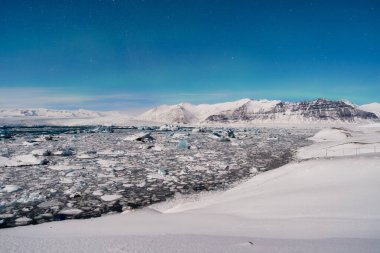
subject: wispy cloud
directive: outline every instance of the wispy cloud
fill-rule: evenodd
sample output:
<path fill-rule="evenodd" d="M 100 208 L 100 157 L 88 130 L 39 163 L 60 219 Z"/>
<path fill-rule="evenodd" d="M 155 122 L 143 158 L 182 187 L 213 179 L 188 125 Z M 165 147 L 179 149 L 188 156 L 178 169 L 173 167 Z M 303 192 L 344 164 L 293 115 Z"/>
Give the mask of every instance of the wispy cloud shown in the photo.
<path fill-rule="evenodd" d="M 103 95 L 87 93 L 84 92 L 80 94 L 60 88 L 0 88 L 0 109 L 23 108 L 40 108 L 63 109 L 81 109 L 104 110 L 127 110 L 132 111 L 145 109 L 157 103 L 157 102 L 152 96 L 131 93 L 109 94 L 105 94 Z"/>
<path fill-rule="evenodd" d="M 99 91 L 78 91 L 61 88 L 0 88 L 0 109 L 21 108 L 39 108 L 62 109 L 84 109 L 106 111 L 112 110 L 127 111 L 132 114 L 137 114 L 160 104 L 176 104 L 182 102 L 188 102 L 197 104 L 204 103 L 214 103 L 230 101 L 244 98 L 263 99 L 261 98 L 287 100 L 292 101 L 306 99 L 313 99 L 317 97 L 323 96 L 323 93 L 316 91 L 306 93 L 293 88 L 287 91 L 275 90 L 228 91 L 208 92 L 185 92 L 159 93 L 131 93 L 123 92 L 106 94 L 99 94 Z M 340 93 L 334 93 L 332 90 L 329 98 L 334 99 L 349 98 Z"/>
<path fill-rule="evenodd" d="M 223 92 L 207 93 L 163 93 L 149 94 L 129 93 L 123 92 L 116 94 L 93 94 L 90 92 L 82 92 L 78 95 L 75 91 L 71 91 L 63 88 L 0 88 L 0 108 L 41 108 L 64 109 L 78 109 L 109 110 L 125 110 L 140 111 L 162 103 L 177 103 L 185 101 L 195 103 L 204 103 L 218 101 L 222 101 L 229 98 L 231 94 Z"/>
<path fill-rule="evenodd" d="M 67 103 L 75 103 L 82 102 L 88 100 L 88 98 L 84 96 L 77 96 L 64 94 L 61 90 L 53 89 L 31 88 L 0 88 L 0 108 L 6 108 L 39 107 L 47 107 L 54 106 L 54 104 Z"/>

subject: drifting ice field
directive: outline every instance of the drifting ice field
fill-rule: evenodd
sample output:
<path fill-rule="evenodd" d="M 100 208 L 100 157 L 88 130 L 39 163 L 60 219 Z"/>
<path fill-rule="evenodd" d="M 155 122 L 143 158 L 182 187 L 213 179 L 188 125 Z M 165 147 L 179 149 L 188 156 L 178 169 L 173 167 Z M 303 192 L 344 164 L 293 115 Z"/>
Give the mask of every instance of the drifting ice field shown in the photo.
<path fill-rule="evenodd" d="M 295 129 L 273 129 L 267 128 L 238 130 L 177 128 L 164 131 L 152 128 L 146 130 L 132 129 L 113 129 L 109 127 L 92 128 L 74 127 L 59 127 L 29 128 L 9 128 L 14 137 L 1 139 L 0 160 L 0 227 L 8 227 L 75 218 L 86 218 L 97 217 L 103 214 L 119 212 L 142 207 L 172 198 L 176 194 L 189 194 L 202 191 L 226 190 L 235 183 L 249 178 L 260 172 L 276 168 L 291 161 L 295 150 L 309 142 L 305 140 L 314 131 Z"/>

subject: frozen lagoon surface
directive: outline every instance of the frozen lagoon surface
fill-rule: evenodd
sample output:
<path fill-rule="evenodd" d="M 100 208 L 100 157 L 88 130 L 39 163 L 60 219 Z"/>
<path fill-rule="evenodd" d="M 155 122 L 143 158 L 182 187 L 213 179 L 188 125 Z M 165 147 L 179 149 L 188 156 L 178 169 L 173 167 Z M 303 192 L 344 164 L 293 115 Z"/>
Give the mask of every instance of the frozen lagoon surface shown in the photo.
<path fill-rule="evenodd" d="M 378 200 L 380 173 L 380 155 L 375 152 L 368 152 L 335 156 L 331 153 L 324 156 L 315 158 L 311 155 L 327 145 L 332 146 L 352 142 L 353 138 L 362 145 L 374 145 L 379 135 L 380 128 L 376 126 L 351 129 L 337 129 L 327 130 L 322 134 L 314 136 L 315 144 L 300 149 L 297 155 L 298 159 L 277 169 L 260 173 L 248 180 L 222 192 L 199 194 L 196 201 L 183 200 L 179 198 L 143 209 L 92 219 L 51 222 L 35 226 L 27 226 L 0 230 L 0 242 L 4 252 L 187 252 L 378 252 L 380 247 L 380 204 Z M 348 134 L 335 139 L 335 134 L 330 134 L 337 130 Z M 274 141 L 275 136 L 271 135 L 266 140 Z M 374 142 L 366 143 L 370 138 Z"/>
<path fill-rule="evenodd" d="M 222 129 L 204 129 L 178 128 L 163 131 L 155 128 L 141 129 L 115 129 L 107 127 L 85 128 L 68 128 L 47 127 L 43 128 L 12 128 L 13 138 L 2 140 L 0 167 L 0 228 L 16 226 L 16 219 L 26 217 L 34 224 L 55 220 L 97 217 L 107 213 L 120 212 L 145 206 L 172 198 L 176 194 L 190 194 L 203 191 L 225 190 L 235 183 L 249 178 L 259 172 L 272 169 L 287 163 L 291 160 L 297 147 L 307 144 L 306 138 L 312 133 L 308 130 L 258 129 L 237 130 L 233 132 Z"/>

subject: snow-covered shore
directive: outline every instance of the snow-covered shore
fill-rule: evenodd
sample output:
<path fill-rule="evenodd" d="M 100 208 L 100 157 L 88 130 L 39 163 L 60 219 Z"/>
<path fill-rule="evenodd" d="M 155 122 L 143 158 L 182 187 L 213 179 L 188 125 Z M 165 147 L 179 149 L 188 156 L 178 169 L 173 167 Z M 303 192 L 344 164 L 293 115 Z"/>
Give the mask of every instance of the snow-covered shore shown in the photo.
<path fill-rule="evenodd" d="M 0 230 L 1 251 L 8 252 L 377 252 L 380 247 L 380 204 L 378 195 L 380 191 L 380 153 L 370 152 L 356 155 L 322 156 L 317 155 L 325 146 L 356 144 L 371 140 L 371 145 L 379 144 L 379 126 L 340 130 L 334 129 L 324 130 L 313 138 L 315 143 L 299 152 L 300 161 L 289 164 L 275 170 L 263 173 L 226 192 L 205 195 L 195 202 L 172 203 L 169 208 L 157 208 L 162 212 L 149 208 L 135 212 L 84 220 L 73 220 Z"/>

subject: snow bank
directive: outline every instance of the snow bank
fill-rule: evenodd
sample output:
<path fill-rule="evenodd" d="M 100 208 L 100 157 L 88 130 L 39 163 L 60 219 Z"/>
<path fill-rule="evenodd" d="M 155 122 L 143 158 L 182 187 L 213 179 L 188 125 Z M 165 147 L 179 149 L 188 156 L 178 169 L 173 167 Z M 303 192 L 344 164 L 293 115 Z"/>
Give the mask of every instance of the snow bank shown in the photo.
<path fill-rule="evenodd" d="M 315 142 L 313 145 L 305 147 L 299 149 L 297 153 L 298 158 L 303 159 L 317 158 L 334 157 L 338 157 L 367 155 L 380 154 L 380 133 L 379 135 L 380 125 L 374 124 L 370 124 L 368 125 L 358 126 L 351 129 L 323 129 L 310 139 Z"/>
<path fill-rule="evenodd" d="M 339 129 L 324 129 L 320 131 L 312 137 L 308 139 L 315 141 L 316 142 L 335 141 L 339 141 L 344 140 L 351 135 L 346 131 Z"/>
<path fill-rule="evenodd" d="M 313 160 L 296 164 L 290 164 L 278 169 L 263 173 L 240 185 L 226 192 L 216 196 L 210 196 L 198 202 L 180 205 L 169 210 L 165 213 L 176 213 L 180 212 L 226 214 L 240 216 L 250 219 L 299 219 L 303 218 L 344 219 L 380 219 L 380 202 L 372 203 L 380 189 L 380 185 L 376 183 L 380 178 L 380 159 L 375 158 L 355 159 Z"/>

